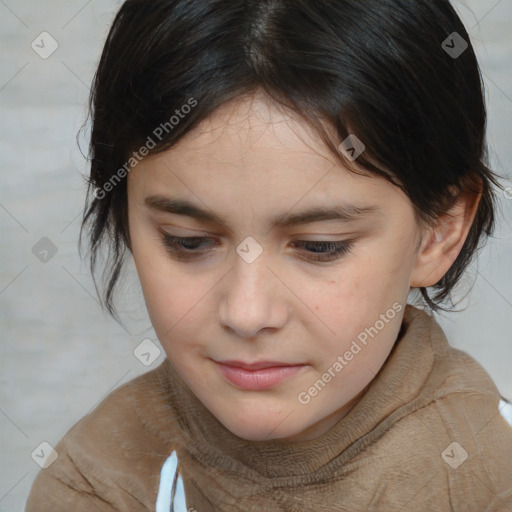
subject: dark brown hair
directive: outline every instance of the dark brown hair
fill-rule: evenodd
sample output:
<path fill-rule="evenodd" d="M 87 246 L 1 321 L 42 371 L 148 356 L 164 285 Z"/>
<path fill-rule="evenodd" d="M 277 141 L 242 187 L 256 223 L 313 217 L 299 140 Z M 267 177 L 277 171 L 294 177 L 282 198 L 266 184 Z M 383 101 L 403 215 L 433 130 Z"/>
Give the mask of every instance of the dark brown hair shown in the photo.
<path fill-rule="evenodd" d="M 488 169 L 486 138 L 486 111 L 480 70 L 469 37 L 462 22 L 448 0 L 129 0 L 118 11 L 107 38 L 90 95 L 91 140 L 89 154 L 91 163 L 88 192 L 79 240 L 87 226 L 91 269 L 94 278 L 99 249 L 106 244 L 108 252 L 102 280 L 107 284 L 102 302 L 113 316 L 117 316 L 112 296 L 122 268 L 125 251 L 130 245 L 128 226 L 126 178 L 127 162 L 152 139 L 150 153 L 165 151 L 227 101 L 262 89 L 278 104 L 300 115 L 320 136 L 330 150 L 349 168 L 354 167 L 338 147 L 352 133 L 367 147 L 356 163 L 369 173 L 382 176 L 401 188 L 411 200 L 418 220 L 429 223 L 448 210 L 455 198 L 450 191 L 483 191 L 473 225 L 456 261 L 438 283 L 428 289 L 420 288 L 425 303 L 436 311 L 448 297 L 485 237 L 491 235 L 495 224 L 495 193 L 492 186 L 500 187 L 497 174 Z M 460 56 L 446 50 L 455 46 L 453 33 L 458 33 L 457 46 L 469 45 Z M 194 108 L 181 110 L 194 99 Z M 179 115 L 178 123 L 169 120 Z"/>

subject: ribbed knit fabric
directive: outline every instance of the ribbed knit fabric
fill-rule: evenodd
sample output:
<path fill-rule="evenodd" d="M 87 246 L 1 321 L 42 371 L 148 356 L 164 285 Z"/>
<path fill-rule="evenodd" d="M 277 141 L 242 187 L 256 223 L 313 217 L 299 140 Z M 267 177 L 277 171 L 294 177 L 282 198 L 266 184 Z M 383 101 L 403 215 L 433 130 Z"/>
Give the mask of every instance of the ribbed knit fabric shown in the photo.
<path fill-rule="evenodd" d="M 66 510 L 137 511 L 154 512 L 161 466 L 173 449 L 177 452 L 188 508 L 200 512 L 350 511 L 479 512 L 512 511 L 512 429 L 498 412 L 499 393 L 485 370 L 467 354 L 451 347 L 438 324 L 427 313 L 407 305 L 399 337 L 385 363 L 353 409 L 325 435 L 311 441 L 292 443 L 276 440 L 253 442 L 241 439 L 230 432 L 208 411 L 183 382 L 167 360 L 156 369 L 133 380 L 112 393 L 90 414 L 82 419 L 58 444 L 59 460 L 38 475 L 27 504 L 27 512 L 57 512 Z"/>

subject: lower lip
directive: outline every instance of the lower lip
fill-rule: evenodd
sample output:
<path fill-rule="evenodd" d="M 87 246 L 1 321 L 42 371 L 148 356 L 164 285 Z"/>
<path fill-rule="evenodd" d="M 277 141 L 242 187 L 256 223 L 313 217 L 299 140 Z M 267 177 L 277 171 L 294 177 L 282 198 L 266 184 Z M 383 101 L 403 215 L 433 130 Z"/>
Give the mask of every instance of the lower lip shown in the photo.
<path fill-rule="evenodd" d="M 298 372 L 304 365 L 294 366 L 274 367 L 256 370 L 247 370 L 242 368 L 230 366 L 219 363 L 217 363 L 221 372 L 225 378 L 235 385 L 245 390 L 258 391 L 271 388 L 285 381 Z"/>

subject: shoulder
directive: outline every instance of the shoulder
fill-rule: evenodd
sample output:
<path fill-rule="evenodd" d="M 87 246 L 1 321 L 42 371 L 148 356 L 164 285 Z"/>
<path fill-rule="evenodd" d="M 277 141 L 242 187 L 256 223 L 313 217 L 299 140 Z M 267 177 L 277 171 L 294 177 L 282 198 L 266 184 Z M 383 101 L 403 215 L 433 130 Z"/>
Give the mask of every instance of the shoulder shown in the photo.
<path fill-rule="evenodd" d="M 414 325 L 417 354 L 413 356 L 405 374 L 411 381 L 409 399 L 391 415 L 397 419 L 365 454 L 369 466 L 387 468 L 374 476 L 373 487 L 384 503 L 394 505 L 398 495 L 400 502 L 398 508 L 403 507 L 420 512 L 432 510 L 456 512 L 478 511 L 497 512 L 512 506 L 512 428 L 500 411 L 503 407 L 497 387 L 483 367 L 466 352 L 456 349 L 449 344 L 439 324 L 431 317 L 422 311 L 409 308 L 405 320 Z M 429 370 L 427 375 L 417 379 L 422 386 L 414 386 L 414 363 L 419 356 Z"/>
<path fill-rule="evenodd" d="M 500 511 L 512 506 L 512 428 L 500 412 L 505 403 L 500 401 L 499 395 L 490 393 L 484 383 L 480 389 L 469 386 L 465 389 L 440 394 L 429 403 L 417 409 L 397 422 L 379 441 L 379 459 L 393 460 L 390 470 L 396 481 L 407 482 L 410 509 L 421 511 L 434 509 L 461 512 L 472 510 Z"/>
<path fill-rule="evenodd" d="M 63 511 L 72 509 L 76 512 L 94 510 L 109 512 L 118 510 L 153 511 L 158 488 L 161 466 L 172 451 L 174 418 L 166 401 L 167 372 L 167 359 L 159 367 L 136 378 L 114 390 L 90 413 L 73 426 L 55 447 L 58 456 L 55 462 L 38 474 L 31 490 L 25 512 Z"/>

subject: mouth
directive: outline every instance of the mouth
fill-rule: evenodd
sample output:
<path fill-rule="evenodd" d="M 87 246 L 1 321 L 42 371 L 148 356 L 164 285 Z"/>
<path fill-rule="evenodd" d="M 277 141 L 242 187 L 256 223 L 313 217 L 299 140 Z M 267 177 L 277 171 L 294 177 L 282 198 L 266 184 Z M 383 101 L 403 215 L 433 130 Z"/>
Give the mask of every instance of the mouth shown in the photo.
<path fill-rule="evenodd" d="M 258 391 L 272 388 L 290 378 L 299 372 L 299 371 L 307 365 L 301 364 L 292 364 L 280 362 L 263 361 L 252 363 L 247 363 L 239 361 L 214 361 L 218 367 L 222 375 L 231 383 L 241 389 L 249 391 Z"/>

